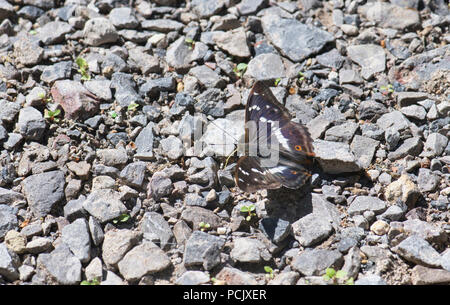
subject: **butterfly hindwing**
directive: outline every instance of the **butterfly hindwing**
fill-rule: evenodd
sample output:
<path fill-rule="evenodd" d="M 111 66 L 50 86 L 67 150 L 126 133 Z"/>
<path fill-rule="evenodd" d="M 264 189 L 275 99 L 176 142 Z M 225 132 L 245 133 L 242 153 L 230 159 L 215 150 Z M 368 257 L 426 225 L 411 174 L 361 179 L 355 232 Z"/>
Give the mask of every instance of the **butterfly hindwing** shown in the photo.
<path fill-rule="evenodd" d="M 297 188 L 304 184 L 311 176 L 309 172 L 311 168 L 314 155 L 311 136 L 306 128 L 302 125 L 291 121 L 291 117 L 287 109 L 281 104 L 277 100 L 269 88 L 260 82 L 256 82 L 251 91 L 246 105 L 245 124 L 252 123 L 256 130 L 252 130 L 246 127 L 245 134 L 246 155 L 240 158 L 237 164 L 235 175 L 236 186 L 247 192 L 253 192 L 259 189 L 274 189 L 283 186 L 290 188 Z M 278 162 L 269 165 L 263 162 L 266 156 L 261 156 L 259 148 L 261 144 L 270 147 L 270 154 L 277 154 Z M 248 155 L 249 148 L 255 141 L 259 151 L 257 155 Z"/>

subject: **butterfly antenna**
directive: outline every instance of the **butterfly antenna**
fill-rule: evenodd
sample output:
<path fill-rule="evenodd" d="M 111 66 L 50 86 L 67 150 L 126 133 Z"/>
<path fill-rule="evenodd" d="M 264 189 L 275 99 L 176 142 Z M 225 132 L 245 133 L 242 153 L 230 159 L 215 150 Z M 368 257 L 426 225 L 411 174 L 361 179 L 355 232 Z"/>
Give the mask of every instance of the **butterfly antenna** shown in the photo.
<path fill-rule="evenodd" d="M 231 157 L 232 156 L 237 152 L 238 148 L 236 148 L 233 152 L 229 154 L 226 160 L 225 164 L 223 168 L 225 169 L 227 166 L 228 162 Z"/>

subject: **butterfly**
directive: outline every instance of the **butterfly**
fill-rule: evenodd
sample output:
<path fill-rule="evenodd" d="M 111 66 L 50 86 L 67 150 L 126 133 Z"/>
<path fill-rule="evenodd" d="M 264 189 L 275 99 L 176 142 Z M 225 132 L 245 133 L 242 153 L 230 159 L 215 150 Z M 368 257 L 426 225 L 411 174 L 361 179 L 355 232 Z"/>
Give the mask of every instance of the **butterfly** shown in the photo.
<path fill-rule="evenodd" d="M 279 103 L 269 88 L 262 81 L 257 81 L 252 88 L 247 101 L 245 113 L 245 121 L 246 127 L 244 137 L 244 155 L 239 158 L 237 164 L 234 175 L 236 185 L 245 192 L 252 192 L 262 189 L 276 189 L 282 186 L 293 189 L 298 188 L 306 183 L 309 178 L 314 156 L 311 136 L 305 126 L 291 121 L 292 118 L 285 106 Z M 251 144 L 256 141 L 258 145 L 262 142 L 267 142 L 267 146 L 271 146 L 269 154 L 276 153 L 278 158 L 274 164 L 270 164 L 268 157 L 261 154 L 259 149 L 254 154 L 249 154 Z M 278 148 L 273 148 L 272 143 L 278 144 Z M 248 125 L 257 128 L 247 128 Z"/>

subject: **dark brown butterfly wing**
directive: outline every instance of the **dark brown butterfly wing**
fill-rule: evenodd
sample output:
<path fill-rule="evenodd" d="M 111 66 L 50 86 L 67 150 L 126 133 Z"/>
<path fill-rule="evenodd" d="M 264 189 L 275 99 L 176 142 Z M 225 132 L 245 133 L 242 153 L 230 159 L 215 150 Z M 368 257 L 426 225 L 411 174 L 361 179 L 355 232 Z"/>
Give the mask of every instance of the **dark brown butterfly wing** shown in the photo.
<path fill-rule="evenodd" d="M 309 173 L 312 163 L 312 157 L 314 156 L 311 137 L 306 128 L 302 125 L 291 121 L 291 117 L 287 109 L 277 101 L 270 89 L 261 82 L 256 82 L 251 91 L 247 102 L 245 119 L 246 123 L 251 121 L 256 123 L 263 122 L 266 129 L 264 133 L 260 129 L 250 134 L 246 128 L 245 135 L 245 141 L 248 145 L 250 138 L 256 137 L 259 142 L 264 142 L 270 145 L 273 143 L 278 143 L 276 150 L 270 152 L 279 154 L 279 160 L 277 164 L 273 166 L 263 166 L 261 161 L 264 159 L 260 156 L 245 156 L 240 158 L 236 167 L 235 178 L 236 185 L 241 189 L 247 192 L 253 192 L 259 189 L 272 189 L 284 186 L 290 188 L 297 188 L 304 184 L 311 175 Z"/>

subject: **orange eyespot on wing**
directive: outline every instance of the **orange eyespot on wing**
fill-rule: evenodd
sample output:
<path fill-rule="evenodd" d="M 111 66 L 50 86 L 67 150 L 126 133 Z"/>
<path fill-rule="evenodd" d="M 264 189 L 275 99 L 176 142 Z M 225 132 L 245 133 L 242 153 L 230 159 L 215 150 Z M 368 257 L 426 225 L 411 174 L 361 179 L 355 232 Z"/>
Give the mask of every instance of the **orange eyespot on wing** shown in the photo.
<path fill-rule="evenodd" d="M 295 148 L 295 150 L 300 151 L 302 151 L 302 147 L 300 145 L 296 145 Z"/>
<path fill-rule="evenodd" d="M 291 170 L 291 173 L 294 175 L 298 174 L 297 173 L 297 171 L 293 170 Z"/>

